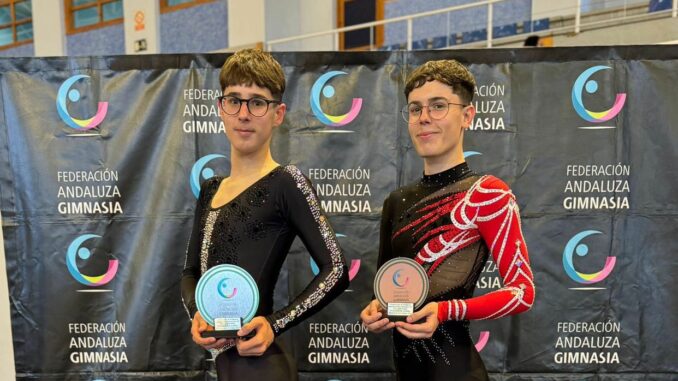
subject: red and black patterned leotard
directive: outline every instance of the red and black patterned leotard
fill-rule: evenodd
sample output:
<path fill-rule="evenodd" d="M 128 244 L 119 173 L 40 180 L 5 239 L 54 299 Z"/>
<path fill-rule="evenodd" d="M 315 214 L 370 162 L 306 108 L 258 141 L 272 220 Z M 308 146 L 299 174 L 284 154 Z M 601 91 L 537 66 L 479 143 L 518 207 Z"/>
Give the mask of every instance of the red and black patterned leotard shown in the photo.
<path fill-rule="evenodd" d="M 393 330 L 395 362 L 400 380 L 487 380 L 488 376 L 483 363 L 469 335 L 469 320 L 498 318 L 523 312 L 532 307 L 535 291 L 527 251 L 521 230 L 519 210 L 514 196 L 506 184 L 493 176 L 479 176 L 472 173 L 465 162 L 446 171 L 424 177 L 417 183 L 403 187 L 391 193 L 384 203 L 381 225 L 379 265 L 394 257 L 402 256 L 413 258 L 426 269 L 430 280 L 430 290 L 426 302 L 438 301 L 439 327 L 430 339 L 412 340 Z M 474 287 L 490 254 L 496 263 L 503 282 L 503 288 L 481 296 L 473 297 Z"/>

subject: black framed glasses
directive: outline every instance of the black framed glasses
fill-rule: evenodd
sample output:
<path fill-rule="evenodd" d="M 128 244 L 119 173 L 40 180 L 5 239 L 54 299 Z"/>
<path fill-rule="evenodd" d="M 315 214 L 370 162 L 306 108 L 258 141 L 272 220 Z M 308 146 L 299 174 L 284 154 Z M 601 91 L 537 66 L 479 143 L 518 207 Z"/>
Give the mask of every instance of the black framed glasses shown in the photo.
<path fill-rule="evenodd" d="M 454 105 L 458 106 L 467 107 L 468 104 L 440 101 L 435 101 L 428 105 L 423 105 L 416 103 L 411 103 L 404 106 L 401 112 L 403 119 L 410 124 L 418 122 L 423 112 L 423 108 L 428 108 L 430 118 L 436 120 L 443 119 L 448 113 L 450 105 Z"/>
<path fill-rule="evenodd" d="M 277 100 L 273 100 L 255 97 L 255 98 L 246 99 L 235 97 L 236 96 L 225 95 L 217 98 L 220 109 L 225 113 L 229 115 L 235 115 L 239 113 L 243 103 L 247 104 L 247 109 L 250 114 L 256 117 L 262 117 L 267 113 L 270 104 L 281 104 L 282 102 Z"/>

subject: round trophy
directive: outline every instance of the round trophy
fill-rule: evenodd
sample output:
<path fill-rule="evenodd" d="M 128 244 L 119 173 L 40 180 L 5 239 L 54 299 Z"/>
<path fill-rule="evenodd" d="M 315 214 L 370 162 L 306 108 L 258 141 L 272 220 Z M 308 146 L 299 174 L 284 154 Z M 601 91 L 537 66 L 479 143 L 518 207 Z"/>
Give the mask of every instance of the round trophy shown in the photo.
<path fill-rule="evenodd" d="M 254 317 L 259 304 L 259 292 L 255 281 L 249 273 L 240 267 L 228 264 L 221 264 L 213 267 L 206 271 L 198 281 L 195 294 L 197 307 L 204 320 L 215 328 L 214 331 L 206 331 L 202 333 L 202 337 L 231 338 L 237 337 L 237 331 Z"/>
<path fill-rule="evenodd" d="M 374 282 L 374 292 L 381 305 L 387 312 L 387 317 L 392 321 L 404 320 L 423 304 L 428 294 L 429 288 L 429 279 L 423 267 L 411 258 L 399 257 L 388 261 L 381 266 L 377 272 Z"/>

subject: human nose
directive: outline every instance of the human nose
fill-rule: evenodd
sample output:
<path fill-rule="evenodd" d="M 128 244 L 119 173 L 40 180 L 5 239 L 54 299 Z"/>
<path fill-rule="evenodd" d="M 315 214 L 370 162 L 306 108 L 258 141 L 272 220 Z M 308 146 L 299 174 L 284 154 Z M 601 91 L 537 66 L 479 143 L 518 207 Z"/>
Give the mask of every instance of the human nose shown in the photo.
<path fill-rule="evenodd" d="M 421 113 L 419 117 L 419 122 L 422 123 L 429 123 L 431 120 L 430 115 L 430 111 L 428 106 L 422 106 Z"/>
<path fill-rule="evenodd" d="M 240 108 L 238 112 L 238 118 L 241 119 L 249 119 L 250 116 L 249 109 L 247 101 L 242 101 L 241 99 L 240 104 Z"/>

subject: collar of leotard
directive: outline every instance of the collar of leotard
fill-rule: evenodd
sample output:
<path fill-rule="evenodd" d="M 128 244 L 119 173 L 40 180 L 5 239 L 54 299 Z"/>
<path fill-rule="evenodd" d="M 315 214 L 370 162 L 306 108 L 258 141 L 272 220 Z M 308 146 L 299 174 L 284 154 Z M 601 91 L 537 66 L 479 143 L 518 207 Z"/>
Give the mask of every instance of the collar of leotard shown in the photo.
<path fill-rule="evenodd" d="M 422 178 L 422 183 L 425 185 L 443 185 L 452 183 L 457 181 L 467 176 L 471 171 L 466 162 L 463 162 L 453 167 L 439 173 L 428 175 L 424 174 Z"/>

